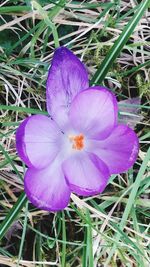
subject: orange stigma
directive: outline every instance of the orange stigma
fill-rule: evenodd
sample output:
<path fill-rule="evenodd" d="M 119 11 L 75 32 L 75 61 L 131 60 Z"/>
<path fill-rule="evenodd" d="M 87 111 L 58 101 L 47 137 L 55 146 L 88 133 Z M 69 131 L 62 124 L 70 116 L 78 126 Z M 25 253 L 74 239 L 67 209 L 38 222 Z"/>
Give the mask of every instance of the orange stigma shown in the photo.
<path fill-rule="evenodd" d="M 79 134 L 81 135 L 71 136 L 69 137 L 70 141 L 74 144 L 72 144 L 72 148 L 78 150 L 82 150 L 84 147 L 84 135 L 83 134 Z"/>

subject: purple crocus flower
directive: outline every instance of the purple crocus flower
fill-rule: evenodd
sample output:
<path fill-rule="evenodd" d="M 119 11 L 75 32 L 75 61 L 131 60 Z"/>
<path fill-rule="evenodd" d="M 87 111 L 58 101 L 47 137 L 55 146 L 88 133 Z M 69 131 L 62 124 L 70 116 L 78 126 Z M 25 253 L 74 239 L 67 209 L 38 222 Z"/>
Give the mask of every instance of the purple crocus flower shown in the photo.
<path fill-rule="evenodd" d="M 138 151 L 138 140 L 135 132 L 126 125 L 118 124 L 118 105 L 115 97 L 110 91 L 103 87 L 99 86 L 89 87 L 88 76 L 85 67 L 75 55 L 65 47 L 61 47 L 55 51 L 47 81 L 47 110 L 51 116 L 37 115 L 31 116 L 24 120 L 19 127 L 16 134 L 16 146 L 19 155 L 29 168 L 25 175 L 24 181 L 25 191 L 29 199 L 34 205 L 43 210 L 56 211 L 64 209 L 69 202 L 71 191 L 82 196 L 90 196 L 101 193 L 105 188 L 111 174 L 117 174 L 128 170 L 134 163 L 137 157 Z"/>

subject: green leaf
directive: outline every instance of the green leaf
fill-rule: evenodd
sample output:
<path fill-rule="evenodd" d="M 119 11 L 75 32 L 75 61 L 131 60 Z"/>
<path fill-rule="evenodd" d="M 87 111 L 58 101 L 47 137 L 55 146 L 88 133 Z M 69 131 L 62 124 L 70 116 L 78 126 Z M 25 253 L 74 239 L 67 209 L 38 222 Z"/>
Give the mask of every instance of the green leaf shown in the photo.
<path fill-rule="evenodd" d="M 13 160 L 11 158 L 8 154 L 6 150 L 5 152 L 5 150 L 1 144 L 0 145 L 0 152 L 1 150 L 4 155 L 6 159 L 7 161 L 8 159 L 8 161 L 11 165 L 14 171 L 18 176 L 20 179 L 21 181 L 22 179 L 22 177 L 20 173 L 17 169 L 15 165 L 14 164 Z"/>
<path fill-rule="evenodd" d="M 27 12 L 32 11 L 31 7 L 29 6 L 3 6 L 5 7 L 0 7 L 0 14 L 12 13 L 17 12 L 15 13 L 20 12 Z"/>
<path fill-rule="evenodd" d="M 0 240 L 4 237 L 8 229 L 17 217 L 21 210 L 24 206 L 27 201 L 27 199 L 25 193 L 23 192 L 20 196 L 17 201 L 8 214 L 5 218 L 1 225 L 0 226 Z"/>
<path fill-rule="evenodd" d="M 135 203 L 138 190 L 142 181 L 142 178 L 144 174 L 148 164 L 150 157 L 150 148 L 149 148 L 142 164 L 135 181 L 134 183 L 125 209 L 119 226 L 119 229 L 123 231 L 124 228 L 126 224 L 128 218 L 130 214 L 131 210 L 133 206 L 133 205 L 137 205 Z M 116 245 L 115 243 L 111 250 L 107 259 L 105 267 L 108 266 L 111 259 L 116 250 Z M 121 236 L 120 232 L 118 232 L 115 239 L 117 241 L 119 241 Z"/>
<path fill-rule="evenodd" d="M 130 21 L 124 28 L 122 32 L 119 37 L 111 48 L 107 55 L 91 80 L 91 84 L 101 84 L 104 79 L 106 76 L 110 68 L 121 51 L 124 46 L 127 42 L 132 33 L 137 25 L 139 21 L 143 15 L 146 9 L 150 3 L 150 0 L 145 0 L 141 2 L 137 11 L 133 17 Z"/>
<path fill-rule="evenodd" d="M 20 107 L 16 106 L 1 105 L 0 106 L 0 110 L 10 110 L 14 111 L 23 112 L 30 114 L 42 114 L 47 115 L 49 114 L 45 111 L 40 110 L 31 108 Z"/>
<path fill-rule="evenodd" d="M 63 210 L 62 212 L 62 236 L 64 243 L 63 241 L 62 248 L 62 255 L 61 266 L 64 267 L 66 266 L 66 229 L 65 216 Z"/>

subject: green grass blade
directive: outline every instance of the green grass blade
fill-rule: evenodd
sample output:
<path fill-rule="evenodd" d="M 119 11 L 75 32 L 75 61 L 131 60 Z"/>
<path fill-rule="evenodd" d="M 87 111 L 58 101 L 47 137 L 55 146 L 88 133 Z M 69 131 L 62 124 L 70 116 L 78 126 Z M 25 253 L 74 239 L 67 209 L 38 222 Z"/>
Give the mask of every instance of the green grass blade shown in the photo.
<path fill-rule="evenodd" d="M 138 174 L 134 183 L 134 185 L 130 194 L 127 205 L 124 212 L 121 223 L 120 224 L 120 229 L 123 229 L 126 223 L 128 217 L 130 213 L 132 206 L 135 202 L 136 195 L 139 188 L 140 184 L 142 180 L 141 177 L 143 177 L 145 171 L 150 158 L 150 147 L 149 150 L 148 150 L 145 158 L 142 164 Z"/>
<path fill-rule="evenodd" d="M 146 9 L 150 3 L 150 0 L 145 0 L 140 4 L 138 10 L 135 14 L 131 20 L 124 28 L 121 34 L 114 44 L 111 48 L 109 52 L 96 72 L 91 81 L 91 84 L 97 84 L 97 83 L 101 84 L 108 72 L 113 63 L 121 51 L 124 46 L 127 42 L 132 33 L 137 25 L 139 21 L 143 15 Z"/>
<path fill-rule="evenodd" d="M 29 6 L 6 6 L 4 7 L 0 7 L 0 14 L 14 13 L 15 11 L 15 13 L 20 12 L 27 12 L 32 11 L 31 7 Z"/>
<path fill-rule="evenodd" d="M 64 267 L 66 266 L 66 229 L 65 216 L 63 210 L 62 213 L 62 235 L 64 243 L 62 245 L 62 259 L 61 266 Z"/>
<path fill-rule="evenodd" d="M 133 73 L 133 72 L 137 72 L 138 71 L 142 68 L 150 65 L 150 60 L 147 61 L 143 63 L 138 65 L 139 66 L 134 67 L 130 70 L 126 71 L 123 71 L 120 75 L 123 77 L 127 76 Z"/>
<path fill-rule="evenodd" d="M 123 230 L 129 216 L 130 212 L 132 208 L 135 203 L 136 196 L 141 182 L 142 181 L 141 176 L 142 178 L 144 174 L 147 167 L 148 161 L 149 163 L 150 155 L 150 148 L 149 148 L 140 169 L 135 181 L 126 206 L 125 210 L 123 214 L 122 219 L 119 226 L 120 230 Z M 108 266 L 110 261 L 112 257 L 115 252 L 116 248 L 116 244 L 114 244 L 105 264 L 106 264 L 105 267 Z M 118 242 L 121 236 L 120 232 L 118 232 L 118 234 L 116 235 L 116 239 Z"/>
<path fill-rule="evenodd" d="M 24 112 L 30 114 L 42 114 L 47 115 L 49 114 L 45 111 L 40 110 L 31 108 L 20 107 L 16 106 L 1 105 L 0 106 L 0 110 L 9 110 L 13 111 Z"/>
<path fill-rule="evenodd" d="M 59 47 L 59 39 L 56 27 L 54 23 L 49 19 L 48 12 L 47 12 L 42 8 L 40 4 L 35 1 L 32 1 L 32 4 L 33 6 L 38 12 L 42 17 L 44 20 L 47 26 L 50 27 L 51 31 L 52 30 L 54 42 L 55 44 L 55 48 Z"/>
<path fill-rule="evenodd" d="M 24 245 L 25 243 L 25 239 L 27 226 L 27 222 L 28 216 L 27 217 L 28 213 L 28 202 L 26 203 L 25 214 L 23 226 L 23 229 L 22 236 L 20 244 L 19 252 L 17 266 L 15 267 L 19 267 L 22 254 Z"/>
<path fill-rule="evenodd" d="M 92 232 L 92 228 L 91 226 L 92 222 L 90 216 L 90 214 L 88 210 L 86 210 L 86 217 L 89 223 L 89 225 L 87 227 L 87 246 L 88 262 L 89 262 L 88 266 L 90 267 L 94 267 L 94 263 L 93 252 L 93 241 Z"/>
<path fill-rule="evenodd" d="M 27 201 L 27 199 L 25 193 L 23 192 L 20 196 L 17 201 L 12 208 L 0 226 L 0 240 L 4 237 L 7 231 L 11 225 L 17 217 L 21 210 L 24 206 Z"/>
<path fill-rule="evenodd" d="M 15 166 L 13 161 L 9 155 L 5 150 L 1 144 L 0 145 L 0 152 L 1 150 L 4 155 L 6 159 L 7 161 L 8 159 L 8 161 L 11 165 L 14 171 L 18 176 L 20 179 L 21 180 L 22 180 L 22 176 L 18 170 L 17 170 L 16 166 Z"/>

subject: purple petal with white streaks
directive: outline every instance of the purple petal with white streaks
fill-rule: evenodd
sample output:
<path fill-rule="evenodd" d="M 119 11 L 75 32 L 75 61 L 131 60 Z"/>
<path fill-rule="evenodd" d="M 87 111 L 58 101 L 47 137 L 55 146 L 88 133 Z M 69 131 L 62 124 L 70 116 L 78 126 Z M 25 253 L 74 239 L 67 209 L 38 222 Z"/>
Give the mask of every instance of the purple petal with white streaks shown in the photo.
<path fill-rule="evenodd" d="M 85 196 L 89 196 L 97 194 L 103 191 L 107 184 L 107 183 L 109 176 L 109 171 L 107 167 L 104 162 L 103 162 L 95 155 L 91 153 L 85 153 L 78 152 L 80 153 L 75 153 L 70 157 L 66 160 L 64 162 L 62 165 L 63 170 L 70 189 L 74 192 L 79 195 Z"/>
<path fill-rule="evenodd" d="M 96 139 L 103 139 L 110 135 L 111 132 L 117 123 L 118 111 L 117 102 L 115 96 L 105 88 L 96 86 L 89 89 L 79 93 L 74 99 L 71 105 L 69 113 L 70 120 L 72 124 L 75 129 L 82 133 L 86 133 L 88 137 Z"/>
<path fill-rule="evenodd" d="M 91 141 L 91 148 L 90 150 L 94 153 L 102 160 L 103 160 L 108 167 L 111 174 L 115 174 L 120 173 L 126 171 L 130 168 L 132 167 L 136 160 L 138 153 L 139 148 L 139 144 L 138 139 L 134 131 L 127 126 L 125 125 L 117 125 L 113 130 L 110 136 L 103 141 L 99 140 L 100 141 L 94 141 L 96 140 Z"/>
<path fill-rule="evenodd" d="M 46 167 L 49 164 L 54 160 L 58 153 L 60 149 L 61 145 L 61 140 L 62 134 L 58 128 L 54 121 L 52 121 L 49 117 L 42 115 L 34 115 L 30 117 L 29 117 L 21 123 L 16 133 L 16 146 L 18 153 L 22 160 L 26 163 L 28 167 L 33 167 L 39 169 Z"/>
<path fill-rule="evenodd" d="M 64 209 L 68 204 L 70 197 L 70 190 L 67 184 L 66 183 L 59 161 L 56 159 L 51 165 L 46 168 L 39 170 L 33 168 L 29 168 L 26 172 L 24 181 L 25 191 L 29 199 L 32 203 L 32 204 L 41 209 L 51 211 L 58 211 Z"/>
<path fill-rule="evenodd" d="M 60 126 L 65 124 L 66 114 L 71 103 L 76 94 L 80 91 L 85 89 L 89 87 L 88 76 L 86 69 L 83 63 L 68 49 L 64 47 L 60 47 L 55 51 L 50 69 L 48 75 L 46 87 L 47 109 L 49 113 L 57 122 Z M 57 112 L 59 108 L 60 112 Z"/>

